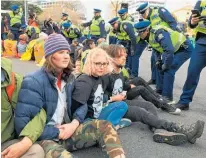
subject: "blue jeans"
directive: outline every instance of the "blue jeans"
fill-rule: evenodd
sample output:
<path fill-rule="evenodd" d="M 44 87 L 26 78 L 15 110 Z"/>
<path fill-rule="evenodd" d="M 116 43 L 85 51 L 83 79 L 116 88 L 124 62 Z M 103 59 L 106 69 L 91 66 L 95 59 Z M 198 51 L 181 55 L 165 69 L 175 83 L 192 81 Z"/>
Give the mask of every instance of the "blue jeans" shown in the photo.
<path fill-rule="evenodd" d="M 186 61 L 190 58 L 191 54 L 192 54 L 193 48 L 192 44 L 191 44 L 188 39 L 187 46 L 188 44 L 188 48 L 187 49 L 181 48 L 174 55 L 173 61 L 171 66 L 169 70 L 168 70 L 162 74 L 161 73 L 158 69 L 157 74 L 157 88 L 158 90 L 162 90 L 162 96 L 167 96 L 165 97 L 173 98 L 173 88 L 175 76 L 175 74 L 177 71 L 184 63 Z M 163 57 L 163 62 L 164 60 L 164 55 Z"/>
<path fill-rule="evenodd" d="M 206 67 L 206 45 L 201 45 L 197 43 L 191 57 L 190 63 L 189 64 L 187 78 L 183 88 L 183 92 L 180 98 L 179 104 L 180 103 L 184 105 L 188 104 L 193 101 L 192 100 L 194 94 L 199 81 L 200 75 L 201 72 L 204 67 Z"/>
<path fill-rule="evenodd" d="M 112 123 L 112 125 L 116 126 L 117 125 L 118 125 L 120 121 L 126 113 L 128 109 L 128 105 L 125 102 L 121 101 L 119 102 L 114 102 L 109 104 L 109 105 L 102 109 L 102 110 L 98 119 L 101 120 L 106 120 Z"/>

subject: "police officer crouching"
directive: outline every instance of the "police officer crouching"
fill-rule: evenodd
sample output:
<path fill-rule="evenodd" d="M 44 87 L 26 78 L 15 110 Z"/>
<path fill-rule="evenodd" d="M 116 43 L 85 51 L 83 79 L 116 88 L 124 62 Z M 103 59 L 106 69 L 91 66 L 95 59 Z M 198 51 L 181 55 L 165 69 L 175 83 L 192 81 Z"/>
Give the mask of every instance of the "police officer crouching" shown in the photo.
<path fill-rule="evenodd" d="M 150 21 L 139 21 L 141 22 L 135 24 L 134 26 L 137 31 L 139 34 L 140 38 L 146 41 L 150 44 L 153 49 L 157 50 L 157 54 L 156 66 L 158 70 L 157 75 L 157 89 L 160 91 L 163 98 L 169 102 L 173 101 L 173 87 L 175 76 L 176 71 L 180 68 L 187 59 L 189 59 L 193 50 L 193 47 L 191 43 L 183 34 L 173 30 L 167 27 L 163 26 L 150 27 L 151 23 Z"/>
<path fill-rule="evenodd" d="M 143 41 L 139 42 L 139 40 L 137 43 L 137 39 L 136 37 L 134 28 L 132 22 L 128 21 L 118 21 L 119 18 L 117 17 L 114 18 L 109 21 L 109 22 L 117 33 L 117 44 L 123 45 L 126 49 L 127 51 L 127 55 L 126 68 L 129 69 L 130 77 L 131 78 L 138 77 L 139 67 L 139 59 L 147 44 Z"/>
<path fill-rule="evenodd" d="M 66 23 L 66 22 L 62 24 L 62 28 L 61 33 L 67 40 L 70 45 L 72 42 L 72 40 L 77 39 L 79 39 L 82 35 L 80 31 L 76 26 L 71 24 L 72 23 Z"/>

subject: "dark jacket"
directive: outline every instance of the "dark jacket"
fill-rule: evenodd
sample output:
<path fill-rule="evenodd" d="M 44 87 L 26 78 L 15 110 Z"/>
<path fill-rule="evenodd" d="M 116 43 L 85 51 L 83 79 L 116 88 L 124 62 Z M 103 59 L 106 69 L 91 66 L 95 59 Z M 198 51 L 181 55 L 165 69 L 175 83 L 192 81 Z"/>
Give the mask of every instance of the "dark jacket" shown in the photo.
<path fill-rule="evenodd" d="M 16 111 L 15 127 L 18 134 L 22 131 L 22 130 L 27 124 L 41 109 L 41 108 L 45 109 L 47 115 L 46 122 L 43 132 L 39 139 L 40 140 L 46 140 L 44 139 L 50 140 L 58 138 L 59 134 L 59 129 L 54 126 L 50 125 L 46 125 L 51 119 L 57 107 L 58 97 L 58 92 L 55 85 L 57 79 L 52 74 L 47 72 L 44 68 L 41 69 L 25 77 L 22 83 L 22 86 L 19 95 Z M 85 116 L 84 114 L 86 110 L 87 112 L 87 105 L 84 105 L 77 109 L 76 110 L 72 115 L 71 112 L 71 95 L 73 88 L 74 75 L 70 75 L 65 81 L 67 82 L 66 88 L 67 98 L 67 107 L 68 115 L 72 121 L 72 119 L 77 119 L 80 123 L 83 122 Z"/>

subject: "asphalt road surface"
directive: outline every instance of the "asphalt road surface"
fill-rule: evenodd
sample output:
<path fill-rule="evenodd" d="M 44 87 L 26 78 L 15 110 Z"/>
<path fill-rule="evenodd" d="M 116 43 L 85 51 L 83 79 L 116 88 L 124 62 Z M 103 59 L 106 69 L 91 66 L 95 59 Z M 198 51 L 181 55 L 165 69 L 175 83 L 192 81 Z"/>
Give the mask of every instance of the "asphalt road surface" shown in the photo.
<path fill-rule="evenodd" d="M 152 138 L 153 134 L 145 124 L 139 123 L 133 123 L 130 127 L 122 129 L 119 132 L 122 144 L 126 154 L 126 158 L 206 158 L 206 127 L 201 138 L 197 140 L 196 144 L 192 144 L 188 143 L 180 146 L 172 146 L 165 144 L 154 143 Z M 159 109 L 159 117 L 165 119 L 176 122 L 183 123 L 188 125 L 200 119 L 206 121 L 206 67 L 202 72 L 200 81 L 194 96 L 193 102 L 191 103 L 189 111 L 183 111 L 180 116 L 176 116 L 163 112 Z M 174 87 L 174 98 L 177 102 L 182 91 L 182 88 L 186 79 L 188 65 L 189 61 L 187 61 L 179 70 L 176 75 Z M 21 61 L 18 59 L 13 59 L 13 70 L 24 75 L 30 72 L 34 71 L 39 68 L 31 61 Z M 151 52 L 145 51 L 141 57 L 140 66 L 140 76 L 149 81 L 151 73 L 150 68 L 150 60 Z M 73 154 L 81 158 L 101 158 L 106 156 L 103 153 L 100 148 L 95 147 L 91 147 L 91 148 L 73 152 Z"/>

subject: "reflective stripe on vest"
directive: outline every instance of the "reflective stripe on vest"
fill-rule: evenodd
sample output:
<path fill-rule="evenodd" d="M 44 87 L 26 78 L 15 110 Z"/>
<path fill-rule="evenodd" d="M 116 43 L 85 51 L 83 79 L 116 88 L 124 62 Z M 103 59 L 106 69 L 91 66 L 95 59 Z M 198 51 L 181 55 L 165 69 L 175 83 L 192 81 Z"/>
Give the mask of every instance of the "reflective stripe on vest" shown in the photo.
<path fill-rule="evenodd" d="M 95 18 L 93 18 L 92 23 L 90 26 L 90 34 L 93 35 L 100 35 L 101 34 L 100 30 L 100 26 L 99 26 L 101 21 L 103 20 L 101 17 L 95 20 Z"/>
<path fill-rule="evenodd" d="M 151 12 L 150 18 L 151 26 L 154 27 L 158 25 L 160 25 L 170 27 L 169 24 L 168 24 L 160 18 L 158 11 L 158 9 L 152 9 L 152 14 Z"/>
<path fill-rule="evenodd" d="M 171 39 L 174 50 L 174 53 L 176 53 L 179 49 L 182 44 L 186 41 L 186 37 L 183 34 L 173 30 L 167 27 L 163 26 L 158 26 L 154 28 L 150 31 L 149 43 L 153 49 L 157 50 L 158 52 L 163 53 L 163 49 L 160 45 L 155 39 L 155 32 L 160 29 L 163 29 L 167 31 L 168 32 L 169 32 Z"/>
<path fill-rule="evenodd" d="M 18 23 L 22 24 L 21 23 L 22 14 L 20 13 L 14 15 L 14 13 L 13 12 L 9 12 L 10 20 L 10 26 L 14 26 L 13 25 Z"/>
<path fill-rule="evenodd" d="M 195 30 L 197 31 L 195 32 L 200 32 L 206 34 L 206 24 L 204 24 L 204 21 L 200 21 L 198 25 Z M 200 6 L 202 10 L 201 12 L 201 16 L 206 16 L 206 0 L 202 0 Z"/>

